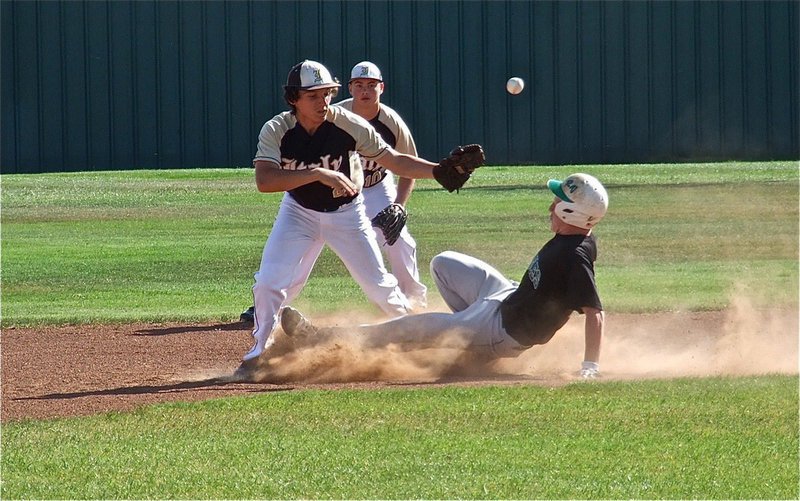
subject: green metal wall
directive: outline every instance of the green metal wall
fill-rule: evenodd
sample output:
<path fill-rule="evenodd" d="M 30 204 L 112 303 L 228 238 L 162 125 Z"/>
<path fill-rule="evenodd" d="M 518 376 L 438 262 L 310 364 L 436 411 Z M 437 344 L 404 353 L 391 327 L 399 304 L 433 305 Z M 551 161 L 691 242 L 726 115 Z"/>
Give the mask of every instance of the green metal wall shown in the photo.
<path fill-rule="evenodd" d="M 798 1 L 571 2 L 483 1 L 181 1 L 5 1 L 0 2 L 1 72 L 0 167 L 4 173 L 57 171 L 250 165 L 262 123 L 284 109 L 281 86 L 291 65 L 305 58 L 320 60 L 344 82 L 353 63 L 367 58 L 380 65 L 388 82 L 384 100 L 400 111 L 410 125 L 423 156 L 436 160 L 458 143 L 479 142 L 486 147 L 489 163 L 602 163 L 744 159 L 799 159 L 798 125 Z M 503 85 L 510 76 L 521 76 L 528 84 L 520 96 L 508 96 Z"/>

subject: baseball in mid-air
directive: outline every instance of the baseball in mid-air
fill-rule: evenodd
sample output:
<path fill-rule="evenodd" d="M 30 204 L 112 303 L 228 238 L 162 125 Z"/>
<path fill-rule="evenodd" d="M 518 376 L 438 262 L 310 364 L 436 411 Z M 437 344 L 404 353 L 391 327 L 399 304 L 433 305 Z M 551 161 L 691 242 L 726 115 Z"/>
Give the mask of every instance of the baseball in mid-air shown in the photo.
<path fill-rule="evenodd" d="M 511 94 L 514 95 L 521 93 L 524 88 L 524 82 L 521 78 L 517 77 L 512 77 L 507 81 L 506 86 L 507 91 Z"/>

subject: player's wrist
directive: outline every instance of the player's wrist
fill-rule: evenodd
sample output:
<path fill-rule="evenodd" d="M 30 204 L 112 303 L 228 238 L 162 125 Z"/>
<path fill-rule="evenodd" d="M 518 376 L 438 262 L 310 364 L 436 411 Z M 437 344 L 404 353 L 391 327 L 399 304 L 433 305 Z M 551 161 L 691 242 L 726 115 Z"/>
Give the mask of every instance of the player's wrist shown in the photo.
<path fill-rule="evenodd" d="M 310 169 L 305 171 L 311 176 L 312 181 L 321 182 L 323 179 L 323 174 L 322 169 L 316 168 L 314 169 Z"/>

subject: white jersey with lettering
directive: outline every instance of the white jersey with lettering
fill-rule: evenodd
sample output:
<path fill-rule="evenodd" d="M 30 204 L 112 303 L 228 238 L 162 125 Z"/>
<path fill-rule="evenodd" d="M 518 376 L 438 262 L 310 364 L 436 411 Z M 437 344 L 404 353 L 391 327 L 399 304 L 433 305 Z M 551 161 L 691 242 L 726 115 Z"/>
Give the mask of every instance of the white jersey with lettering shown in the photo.
<path fill-rule="evenodd" d="M 427 288 L 420 279 L 416 255 L 416 243 L 406 225 L 394 245 L 388 247 L 381 232 L 377 231 L 378 242 L 385 254 L 392 273 L 398 280 L 400 288 L 408 298 L 415 309 L 427 307 Z M 377 160 L 362 156 L 362 163 L 364 174 L 364 195 L 367 217 L 371 219 L 384 208 L 395 202 L 397 195 L 397 187 L 392 173 L 381 166 Z M 417 149 L 411 132 L 399 113 L 384 103 L 379 104 L 379 114 L 368 120 L 388 145 L 401 153 L 417 156 Z M 353 99 L 351 98 L 335 104 L 352 111 Z"/>
<path fill-rule="evenodd" d="M 271 342 L 271 334 L 277 325 L 281 308 L 289 303 L 300 293 L 324 245 L 328 245 L 337 254 L 368 297 L 389 316 L 405 315 L 411 306 L 398 286 L 397 280 L 384 266 L 374 230 L 366 214 L 362 195 L 346 196 L 319 182 L 312 182 L 289 191 L 284 195 L 275 221 L 266 242 L 253 288 L 255 312 L 254 345 L 243 357 L 245 361 L 259 356 Z M 279 114 L 265 124 L 260 133 L 255 161 L 269 161 L 281 168 L 292 170 L 326 168 L 340 171 L 361 186 L 363 177 L 360 155 L 373 161 L 385 154 L 389 146 L 366 120 L 342 108 L 331 106 L 322 125 L 311 135 L 298 123 L 295 116 L 288 112 Z"/>

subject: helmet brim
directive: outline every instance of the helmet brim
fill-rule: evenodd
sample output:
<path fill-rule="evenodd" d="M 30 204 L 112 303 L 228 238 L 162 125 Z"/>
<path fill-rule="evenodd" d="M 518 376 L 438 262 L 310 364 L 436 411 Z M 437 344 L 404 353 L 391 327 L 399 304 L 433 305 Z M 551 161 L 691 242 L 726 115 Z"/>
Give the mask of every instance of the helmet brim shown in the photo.
<path fill-rule="evenodd" d="M 323 84 L 307 87 L 301 87 L 300 90 L 315 90 L 329 88 L 337 88 L 341 87 L 341 84 L 335 83 L 326 83 L 328 84 Z"/>
<path fill-rule="evenodd" d="M 564 201 L 572 203 L 573 202 L 564 192 L 562 186 L 563 182 L 559 180 L 552 179 L 548 181 L 547 185 L 551 192 L 559 198 Z"/>
<path fill-rule="evenodd" d="M 328 83 L 324 84 L 321 84 L 308 87 L 292 86 L 288 85 L 284 85 L 284 89 L 287 90 L 291 89 L 296 90 L 304 90 L 308 91 L 311 90 L 315 90 L 329 88 L 340 88 L 342 84 L 334 83 Z"/>
<path fill-rule="evenodd" d="M 354 77 L 350 79 L 348 83 L 352 83 L 356 80 L 371 80 L 376 82 L 383 83 L 383 80 L 376 78 L 370 77 L 361 76 L 357 77 Z"/>

